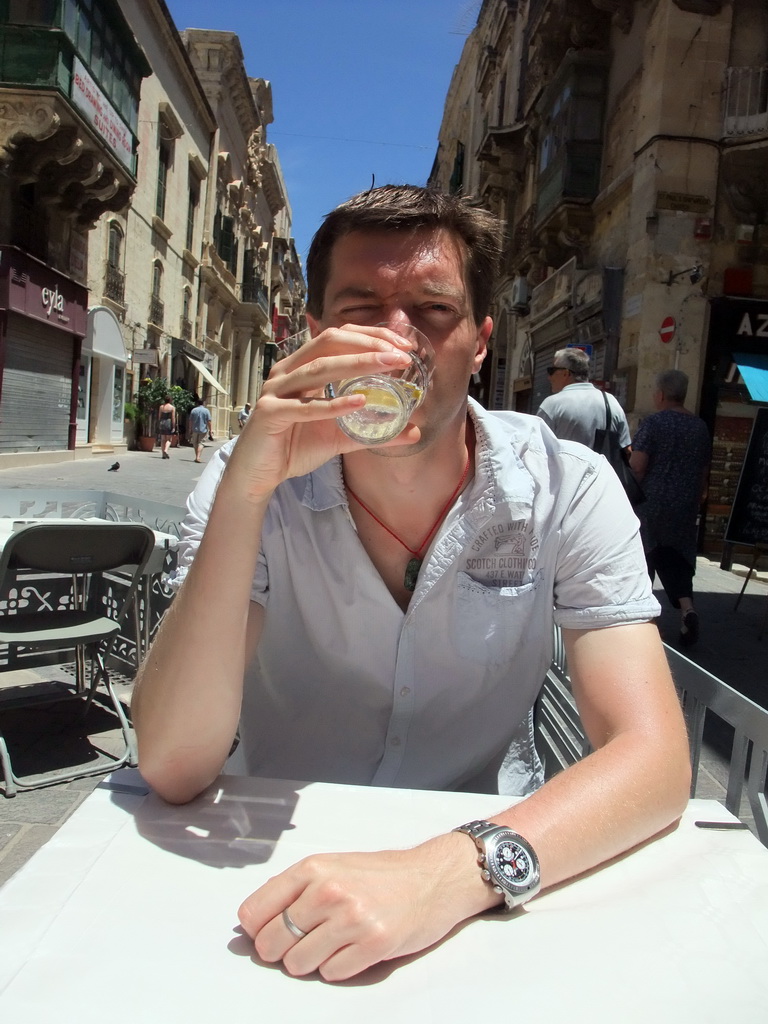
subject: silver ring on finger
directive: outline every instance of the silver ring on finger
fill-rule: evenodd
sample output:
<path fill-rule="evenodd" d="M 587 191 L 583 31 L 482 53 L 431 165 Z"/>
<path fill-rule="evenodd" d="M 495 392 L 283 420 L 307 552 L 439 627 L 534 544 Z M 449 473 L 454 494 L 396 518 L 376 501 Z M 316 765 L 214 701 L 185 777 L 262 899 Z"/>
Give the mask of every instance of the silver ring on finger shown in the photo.
<path fill-rule="evenodd" d="M 297 939 L 303 939 L 308 933 L 301 929 L 293 920 L 290 916 L 288 910 L 284 909 L 282 913 L 282 918 L 285 925 L 289 932 Z"/>

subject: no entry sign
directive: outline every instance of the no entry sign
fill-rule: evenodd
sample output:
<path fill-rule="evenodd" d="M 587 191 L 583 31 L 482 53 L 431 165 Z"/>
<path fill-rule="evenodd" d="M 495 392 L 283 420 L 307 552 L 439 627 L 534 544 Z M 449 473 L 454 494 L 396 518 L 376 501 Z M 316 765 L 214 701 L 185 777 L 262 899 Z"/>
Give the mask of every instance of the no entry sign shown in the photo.
<path fill-rule="evenodd" d="M 676 327 L 675 319 L 671 316 L 667 316 L 662 322 L 659 331 L 660 340 L 664 343 L 669 343 L 673 338 L 675 333 Z"/>

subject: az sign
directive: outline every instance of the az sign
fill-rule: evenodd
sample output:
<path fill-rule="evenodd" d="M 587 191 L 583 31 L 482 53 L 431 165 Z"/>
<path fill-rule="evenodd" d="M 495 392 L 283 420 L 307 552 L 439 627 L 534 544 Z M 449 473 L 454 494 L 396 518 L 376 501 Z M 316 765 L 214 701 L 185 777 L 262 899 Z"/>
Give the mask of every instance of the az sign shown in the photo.
<path fill-rule="evenodd" d="M 753 314 L 745 313 L 742 318 L 736 333 L 738 335 L 745 335 L 751 337 L 759 337 L 768 338 L 768 313 L 759 313 Z"/>

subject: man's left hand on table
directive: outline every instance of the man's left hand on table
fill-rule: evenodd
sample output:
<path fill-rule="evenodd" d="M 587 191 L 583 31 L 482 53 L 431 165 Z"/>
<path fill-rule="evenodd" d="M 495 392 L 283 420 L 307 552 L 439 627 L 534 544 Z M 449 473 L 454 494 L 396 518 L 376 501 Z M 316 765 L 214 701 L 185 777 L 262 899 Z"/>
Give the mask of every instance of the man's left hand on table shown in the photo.
<path fill-rule="evenodd" d="M 327 981 L 342 981 L 379 962 L 418 952 L 441 940 L 460 921 L 494 905 L 500 899 L 482 880 L 467 838 L 451 832 L 431 840 L 413 849 L 370 853 L 321 854 L 309 857 L 274 877 L 244 901 L 239 910 L 240 923 L 254 942 L 257 954 L 266 962 L 282 961 L 290 975 L 302 976 L 318 970 Z M 287 910 L 294 925 L 307 934 L 302 939 L 293 935 L 284 922 L 282 914 Z"/>

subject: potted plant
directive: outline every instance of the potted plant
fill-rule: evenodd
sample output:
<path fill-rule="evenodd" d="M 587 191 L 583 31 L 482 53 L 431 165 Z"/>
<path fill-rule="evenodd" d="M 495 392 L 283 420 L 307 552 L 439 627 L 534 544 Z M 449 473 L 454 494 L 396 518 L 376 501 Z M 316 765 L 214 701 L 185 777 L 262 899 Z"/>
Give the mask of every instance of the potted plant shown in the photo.
<path fill-rule="evenodd" d="M 153 451 L 157 429 L 157 411 L 159 406 L 170 391 L 166 378 L 147 378 L 141 380 L 136 397 L 136 404 L 138 408 L 137 429 L 137 447 L 143 451 Z"/>
<path fill-rule="evenodd" d="M 180 385 L 175 385 L 169 388 L 168 394 L 171 396 L 171 400 L 176 410 L 176 419 L 177 433 L 171 438 L 171 446 L 176 447 L 181 437 L 185 436 L 186 428 L 186 419 L 188 414 L 194 405 L 195 399 L 192 393 Z"/>

